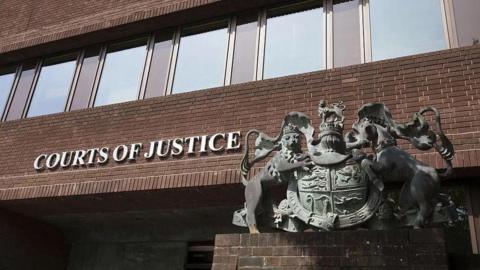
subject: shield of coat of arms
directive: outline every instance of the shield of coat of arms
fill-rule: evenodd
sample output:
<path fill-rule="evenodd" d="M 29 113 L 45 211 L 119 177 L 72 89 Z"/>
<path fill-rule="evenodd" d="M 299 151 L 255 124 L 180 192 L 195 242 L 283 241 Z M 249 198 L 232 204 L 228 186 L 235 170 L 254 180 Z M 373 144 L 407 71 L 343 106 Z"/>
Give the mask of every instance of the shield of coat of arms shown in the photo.
<path fill-rule="evenodd" d="M 265 182 L 288 183 L 286 197 L 278 206 L 264 207 L 263 211 L 269 214 L 272 218 L 272 226 L 287 231 L 300 231 L 310 228 L 318 230 L 331 230 L 335 228 L 344 228 L 364 222 L 372 216 L 378 207 L 380 200 L 379 192 L 366 175 L 352 153 L 347 153 L 347 146 L 343 137 L 344 107 L 342 102 L 327 106 L 325 102 L 321 102 L 319 108 L 319 115 L 321 119 L 318 137 L 314 137 L 315 130 L 312 126 L 308 117 L 302 113 L 296 112 L 289 113 L 284 120 L 281 132 L 278 136 L 273 138 L 254 130 L 247 133 L 247 139 L 253 132 L 257 135 L 254 161 L 250 161 L 245 157 L 242 163 L 243 181 L 246 182 L 247 174 L 253 163 L 264 158 L 273 152 L 277 151 L 260 174 Z M 246 186 L 247 203 L 245 208 L 236 212 L 234 216 L 234 224 L 242 226 L 255 223 L 255 214 L 261 195 L 262 185 L 259 180 L 259 185 L 255 187 Z M 302 139 L 306 140 L 307 151 L 302 150 Z M 249 213 L 249 205 L 253 208 Z M 254 232 L 257 228 L 249 228 Z"/>

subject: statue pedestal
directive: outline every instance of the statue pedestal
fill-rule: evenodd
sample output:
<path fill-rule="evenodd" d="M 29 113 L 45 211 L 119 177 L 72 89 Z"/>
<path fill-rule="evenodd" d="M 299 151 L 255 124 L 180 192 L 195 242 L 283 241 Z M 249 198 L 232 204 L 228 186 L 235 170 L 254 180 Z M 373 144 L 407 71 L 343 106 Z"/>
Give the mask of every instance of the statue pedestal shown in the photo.
<path fill-rule="evenodd" d="M 350 231 L 290 233 L 264 233 L 256 235 L 244 234 L 221 234 L 216 236 L 212 270 L 273 269 L 283 270 L 290 269 L 391 269 L 423 269 L 448 270 L 448 265 L 444 233 L 442 229 L 423 229 L 419 230 L 407 229 L 383 231 L 360 230 Z"/>

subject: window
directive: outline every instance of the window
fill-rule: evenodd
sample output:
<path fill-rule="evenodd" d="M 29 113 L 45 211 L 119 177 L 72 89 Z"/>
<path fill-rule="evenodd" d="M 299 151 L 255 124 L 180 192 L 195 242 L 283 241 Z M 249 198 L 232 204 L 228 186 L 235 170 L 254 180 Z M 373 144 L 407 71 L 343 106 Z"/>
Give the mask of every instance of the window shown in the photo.
<path fill-rule="evenodd" d="M 447 48 L 443 24 L 441 2 L 438 0 L 396 0 L 392 1 L 378 0 L 370 0 L 371 36 L 372 60 L 379 60 L 439 50 Z"/>
<path fill-rule="evenodd" d="M 166 33 L 156 34 L 155 39 L 155 44 L 153 48 L 153 53 L 151 61 L 147 85 L 145 94 L 145 98 L 160 96 L 164 95 L 167 87 L 168 74 L 170 63 L 173 45 L 173 32 L 168 32 Z"/>
<path fill-rule="evenodd" d="M 232 74 L 231 83 L 241 83 L 255 80 L 256 57 L 258 17 L 256 13 L 250 13 L 239 16 L 237 20 L 235 44 L 234 50 Z"/>
<path fill-rule="evenodd" d="M 3 115 L 14 81 L 15 75 L 15 69 L 13 68 L 6 68 L 4 69 L 0 69 L 0 115 Z"/>
<path fill-rule="evenodd" d="M 147 37 L 135 40 L 111 45 L 108 49 L 95 99 L 94 106 L 99 106 L 123 102 L 134 100 L 138 99 L 141 81 L 146 59 L 147 45 Z"/>
<path fill-rule="evenodd" d="M 455 19 L 456 29 L 458 37 L 459 46 L 467 46 L 480 43 L 480 0 L 452 0 L 453 2 L 454 15 Z"/>
<path fill-rule="evenodd" d="M 264 78 L 270 78 L 318 70 L 325 68 L 324 62 L 325 58 L 324 51 L 324 36 L 323 7 L 314 7 L 312 8 L 292 13 L 287 13 L 283 10 L 270 10 L 268 16 L 266 30 L 264 69 Z"/>
<path fill-rule="evenodd" d="M 361 63 L 362 60 L 361 55 L 361 33 L 359 13 L 359 5 L 361 5 L 361 1 L 355 0 L 345 1 L 345 0 L 338 3 L 334 3 L 333 8 L 333 54 L 334 67 L 346 66 Z"/>
<path fill-rule="evenodd" d="M 13 98 L 7 114 L 6 120 L 14 120 L 22 118 L 24 109 L 27 101 L 28 97 L 35 76 L 35 72 L 36 62 L 30 62 L 23 65 L 18 84 L 14 92 Z"/>
<path fill-rule="evenodd" d="M 69 55 L 66 56 L 51 58 L 45 60 L 43 65 L 41 68 L 39 77 L 27 113 L 27 117 L 31 117 L 65 111 L 66 104 L 74 75 L 77 55 Z"/>
<path fill-rule="evenodd" d="M 97 72 L 100 59 L 100 46 L 94 46 L 96 47 L 87 48 L 85 51 L 82 62 L 78 80 L 73 96 L 71 105 L 70 110 L 76 110 L 84 108 L 88 108 L 90 96 L 93 89 Z"/>
<path fill-rule="evenodd" d="M 172 93 L 180 93 L 195 90 L 221 86 L 224 85 L 227 54 L 228 34 L 226 21 L 225 23 L 210 25 L 207 31 L 202 27 L 203 32 L 195 28 L 187 29 L 184 31 L 180 40 L 173 84 Z"/>

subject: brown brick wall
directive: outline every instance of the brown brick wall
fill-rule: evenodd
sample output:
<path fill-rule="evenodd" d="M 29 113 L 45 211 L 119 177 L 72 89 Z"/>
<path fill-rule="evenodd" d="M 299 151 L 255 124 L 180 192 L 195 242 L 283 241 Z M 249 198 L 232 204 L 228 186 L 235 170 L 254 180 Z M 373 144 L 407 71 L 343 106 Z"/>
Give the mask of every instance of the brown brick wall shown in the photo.
<path fill-rule="evenodd" d="M 2 0 L 0 4 L 0 55 L 0 65 L 16 63 L 32 58 L 39 57 L 68 50 L 81 48 L 88 45 L 120 39 L 161 29 L 178 26 L 223 16 L 228 16 L 247 9 L 255 8 L 289 0 L 142 0 L 132 1 L 122 0 L 118 1 L 110 0 L 84 0 L 80 1 L 70 0 L 61 1 L 57 0 L 28 0 L 24 1 Z"/>
<path fill-rule="evenodd" d="M 218 1 L 219 0 L 143 0 L 139 1 L 117 0 L 84 0 L 80 1 L 72 0 L 29 0 L 23 1 L 5 0 L 0 3 L 0 45 L 0 53 L 19 49 L 61 39 L 138 21 Z"/>
<path fill-rule="evenodd" d="M 444 235 L 442 229 L 429 229 L 425 230 L 362 231 L 349 231 L 310 233 L 273 233 L 251 234 L 216 234 L 213 265 L 211 270 L 222 270 L 275 269 L 279 270 L 344 269 L 400 269 L 416 269 L 431 270 L 448 269 Z"/>
<path fill-rule="evenodd" d="M 257 128 L 273 135 L 277 133 L 282 119 L 287 112 L 297 110 L 308 114 L 318 127 L 317 106 L 320 99 L 331 101 L 343 100 L 347 105 L 345 126 L 347 131 L 355 119 L 355 112 L 363 103 L 381 101 L 385 102 L 397 121 L 407 121 L 421 106 L 432 105 L 441 110 L 445 130 L 455 144 L 457 152 L 453 165 L 458 168 L 478 167 L 480 163 L 480 121 L 478 113 L 480 106 L 480 45 L 378 62 L 249 83 L 114 105 L 2 123 L 0 127 L 0 199 L 7 200 L 22 198 L 84 194 L 222 184 L 239 182 L 238 168 L 241 152 L 187 156 L 162 160 L 158 159 L 148 162 L 141 158 L 135 163 L 118 164 L 111 161 L 108 165 L 38 173 L 33 168 L 33 161 L 38 154 L 47 153 L 139 142 L 146 144 L 153 140 L 240 130 L 243 134 L 251 128 Z M 422 160 L 436 167 L 444 166 L 438 154 L 431 152 L 418 155 Z"/>

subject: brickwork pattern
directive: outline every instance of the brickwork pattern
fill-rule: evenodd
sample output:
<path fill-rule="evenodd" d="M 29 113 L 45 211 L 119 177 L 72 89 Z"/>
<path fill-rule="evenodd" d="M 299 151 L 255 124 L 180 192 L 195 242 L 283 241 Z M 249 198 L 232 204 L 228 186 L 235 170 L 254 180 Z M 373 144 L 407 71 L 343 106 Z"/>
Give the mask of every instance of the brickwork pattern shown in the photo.
<path fill-rule="evenodd" d="M 423 230 L 368 231 L 348 231 L 313 233 L 263 233 L 258 235 L 242 234 L 231 234 L 217 235 L 215 241 L 214 260 L 212 270 L 245 270 L 249 269 L 288 270 L 292 269 L 303 270 L 326 269 L 330 270 L 339 269 L 378 269 L 401 270 L 414 269 L 431 270 L 448 269 L 445 242 L 442 229 L 425 229 Z"/>
<path fill-rule="evenodd" d="M 0 3 L 0 45 L 0 53 L 16 50 L 62 39 L 110 28 L 188 9 L 219 1 L 219 0 L 147 0 L 136 1 L 120 0 L 85 0 L 81 1 L 71 0 L 62 1 L 42 0 L 31 0 L 23 1 L 5 0 Z"/>
<path fill-rule="evenodd" d="M 441 111 L 445 130 L 454 143 L 457 153 L 453 164 L 458 169 L 480 167 L 480 45 L 371 63 L 229 86 L 107 106 L 7 122 L 0 124 L 0 200 L 73 195 L 239 183 L 238 166 L 242 155 L 240 151 L 187 156 L 147 161 L 141 157 L 134 163 L 116 163 L 38 173 L 33 168 L 33 160 L 40 154 L 106 146 L 111 148 L 121 144 L 141 142 L 147 145 L 149 141 L 240 130 L 244 135 L 249 129 L 256 128 L 275 136 L 285 113 L 292 111 L 301 111 L 312 117 L 314 126 L 318 126 L 317 108 L 320 98 L 331 102 L 342 100 L 346 103 L 346 132 L 356 118 L 355 112 L 363 104 L 370 102 L 385 102 L 397 121 L 406 122 L 422 106 L 435 106 Z M 436 152 L 417 153 L 418 158 L 439 169 L 445 165 Z"/>

